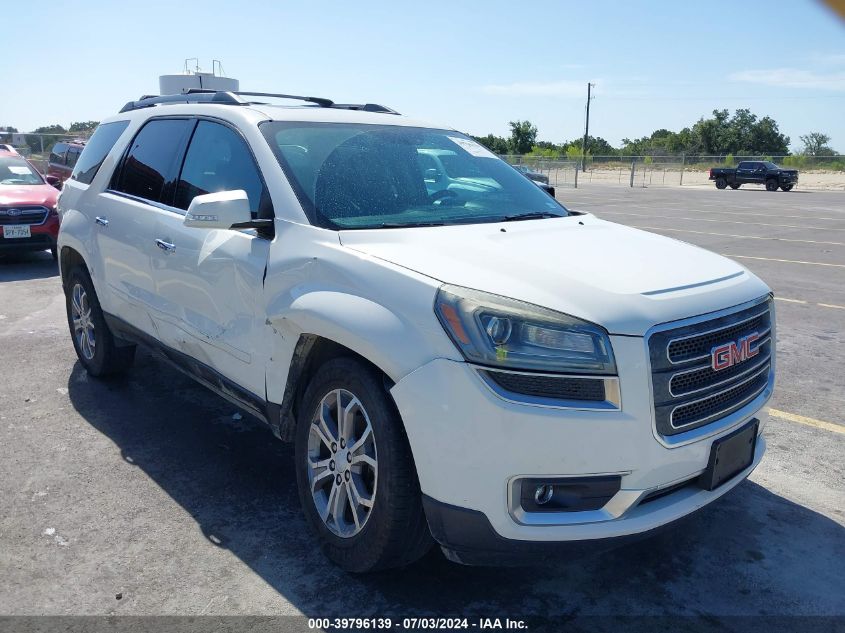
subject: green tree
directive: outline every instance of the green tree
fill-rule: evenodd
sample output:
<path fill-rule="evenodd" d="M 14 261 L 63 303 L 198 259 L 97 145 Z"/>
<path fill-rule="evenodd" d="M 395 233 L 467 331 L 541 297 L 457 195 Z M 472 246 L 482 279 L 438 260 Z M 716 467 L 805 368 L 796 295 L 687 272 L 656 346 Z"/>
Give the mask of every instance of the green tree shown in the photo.
<path fill-rule="evenodd" d="M 55 143 L 59 140 L 59 136 L 55 136 L 67 133 L 67 130 L 62 126 L 58 124 L 43 126 L 31 131 L 36 134 L 49 134 L 53 136 L 43 136 L 43 147 L 45 152 L 50 150 Z M 34 153 L 39 153 L 42 148 L 42 137 L 34 135 L 26 135 L 26 143 Z"/>
<path fill-rule="evenodd" d="M 492 152 L 500 155 L 507 154 L 509 150 L 507 139 L 491 134 L 489 134 L 483 137 L 472 137 L 474 140 L 483 145 Z"/>
<path fill-rule="evenodd" d="M 511 130 L 511 136 L 508 142 L 509 151 L 514 154 L 528 154 L 536 143 L 538 131 L 536 127 L 527 121 L 512 121 L 509 123 Z"/>
<path fill-rule="evenodd" d="M 830 141 L 830 136 L 820 132 L 811 132 L 806 135 L 801 135 L 799 138 L 803 144 L 803 148 L 800 153 L 807 156 L 831 156 L 836 155 L 834 151 L 828 144 Z"/>
<path fill-rule="evenodd" d="M 99 124 L 99 121 L 87 121 L 83 122 L 72 122 L 68 130 L 69 133 L 73 133 L 89 135 L 92 133 Z"/>

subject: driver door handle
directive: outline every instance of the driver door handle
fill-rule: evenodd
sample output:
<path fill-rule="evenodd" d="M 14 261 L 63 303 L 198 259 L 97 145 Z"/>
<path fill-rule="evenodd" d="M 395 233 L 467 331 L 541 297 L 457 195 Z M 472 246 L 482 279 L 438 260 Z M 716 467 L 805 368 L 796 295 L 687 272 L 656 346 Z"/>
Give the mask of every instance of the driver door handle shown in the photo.
<path fill-rule="evenodd" d="M 166 252 L 174 252 L 176 247 L 175 248 L 175 244 L 167 242 L 161 239 L 155 239 L 155 242 L 158 247 Z"/>
<path fill-rule="evenodd" d="M 107 218 L 100 216 L 96 216 L 95 218 L 95 222 L 99 225 L 106 227 L 108 226 L 109 222 Z"/>

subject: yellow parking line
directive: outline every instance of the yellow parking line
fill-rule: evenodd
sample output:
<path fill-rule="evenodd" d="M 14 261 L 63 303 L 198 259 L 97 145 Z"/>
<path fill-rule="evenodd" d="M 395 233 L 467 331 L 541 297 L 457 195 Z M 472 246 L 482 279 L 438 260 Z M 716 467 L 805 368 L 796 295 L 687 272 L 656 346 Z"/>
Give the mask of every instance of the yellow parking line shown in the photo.
<path fill-rule="evenodd" d="M 769 407 L 768 412 L 771 416 L 793 422 L 837 433 L 845 434 L 845 426 L 791 413 L 781 411 Z"/>
<path fill-rule="evenodd" d="M 747 256 L 732 254 L 722 253 L 723 256 L 738 258 L 758 260 L 771 261 L 777 262 L 798 264 L 845 268 L 845 264 L 836 264 L 828 263 L 812 262 L 797 260 L 792 260 L 771 258 L 761 257 Z"/>
<path fill-rule="evenodd" d="M 824 307 L 839 309 L 845 309 L 845 306 L 841 305 L 831 304 L 822 303 L 818 303 L 819 306 Z"/>
<path fill-rule="evenodd" d="M 722 236 L 736 238 L 780 241 L 830 245 L 845 246 L 845 243 L 787 238 L 776 237 L 754 236 L 716 233 L 684 229 L 678 229 L 659 227 L 654 227 L 638 225 L 629 225 L 635 228 L 650 230 L 677 232 L 708 235 L 715 236 Z"/>
<path fill-rule="evenodd" d="M 803 300 L 792 299 L 780 297 L 775 297 L 773 298 L 777 301 L 781 301 L 785 302 L 794 303 L 804 304 L 808 303 L 807 301 Z"/>

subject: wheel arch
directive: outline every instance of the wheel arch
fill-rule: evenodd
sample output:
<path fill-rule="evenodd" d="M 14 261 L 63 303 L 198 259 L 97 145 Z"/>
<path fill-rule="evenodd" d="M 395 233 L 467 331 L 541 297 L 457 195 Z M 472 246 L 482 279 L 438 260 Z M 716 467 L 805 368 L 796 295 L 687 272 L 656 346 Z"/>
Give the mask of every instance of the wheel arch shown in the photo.
<path fill-rule="evenodd" d="M 372 368 L 382 376 L 386 393 L 392 402 L 390 391 L 394 383 L 386 371 L 358 352 L 329 338 L 315 334 L 301 334 L 295 346 L 288 373 L 281 405 L 277 416 L 273 415 L 273 426 L 277 436 L 286 441 L 293 441 L 296 423 L 303 395 L 311 379 L 319 368 L 330 360 L 338 358 L 352 358 Z"/>
<path fill-rule="evenodd" d="M 79 251 L 70 246 L 62 246 L 59 255 L 59 265 L 62 284 L 63 288 L 67 291 L 67 284 L 69 279 L 70 271 L 77 266 L 83 266 L 88 270 L 87 263 Z"/>

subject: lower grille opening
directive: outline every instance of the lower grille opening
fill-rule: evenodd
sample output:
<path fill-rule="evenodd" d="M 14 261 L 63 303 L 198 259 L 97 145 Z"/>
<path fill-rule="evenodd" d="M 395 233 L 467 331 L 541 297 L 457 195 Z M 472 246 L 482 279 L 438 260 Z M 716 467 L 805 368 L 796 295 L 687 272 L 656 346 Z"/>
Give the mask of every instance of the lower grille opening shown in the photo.
<path fill-rule="evenodd" d="M 689 479 L 665 488 L 655 490 L 649 493 L 640 501 L 638 505 L 643 505 L 672 494 L 685 488 L 697 485 L 698 477 L 693 477 Z"/>

